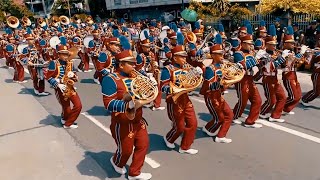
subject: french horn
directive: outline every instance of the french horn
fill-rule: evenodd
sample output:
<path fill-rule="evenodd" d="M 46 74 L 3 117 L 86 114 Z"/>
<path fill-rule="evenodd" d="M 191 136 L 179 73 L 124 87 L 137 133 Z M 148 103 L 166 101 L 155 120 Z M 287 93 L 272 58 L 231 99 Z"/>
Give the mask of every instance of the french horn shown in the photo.
<path fill-rule="evenodd" d="M 221 79 L 221 84 L 225 86 L 226 87 L 228 87 L 240 81 L 241 81 L 245 74 L 244 70 L 243 70 L 235 63 L 230 62 L 226 61 L 222 64 L 221 68 L 223 76 L 222 81 Z"/>
<path fill-rule="evenodd" d="M 9 16 L 7 19 L 7 23 L 9 27 L 13 28 L 17 28 L 18 27 L 20 23 L 18 18 L 14 16 Z"/>

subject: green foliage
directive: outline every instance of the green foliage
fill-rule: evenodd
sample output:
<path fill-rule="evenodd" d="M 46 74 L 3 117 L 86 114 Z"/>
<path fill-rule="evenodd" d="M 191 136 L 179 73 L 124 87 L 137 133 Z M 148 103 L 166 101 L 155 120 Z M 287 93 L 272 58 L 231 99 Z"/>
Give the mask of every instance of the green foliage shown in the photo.
<path fill-rule="evenodd" d="M 6 18 L 4 13 L 9 14 L 18 18 L 22 18 L 23 16 L 32 17 L 33 15 L 31 11 L 25 6 L 21 6 L 21 5 L 14 4 L 12 0 L 0 0 L 0 21 L 5 22 Z"/>
<path fill-rule="evenodd" d="M 228 16 L 232 17 L 232 20 L 237 24 L 241 22 L 247 17 L 254 14 L 253 13 L 253 12 L 248 9 L 244 7 L 239 6 L 239 4 L 236 4 L 234 5 L 230 8 L 228 12 Z"/>
<path fill-rule="evenodd" d="M 72 8 L 72 4 L 74 3 L 78 3 L 82 2 L 83 4 L 83 0 L 57 0 L 56 1 L 53 7 L 52 8 L 51 14 L 54 15 L 68 15 L 69 11 L 69 5 L 71 10 Z M 69 1 L 69 3 L 67 2 Z"/>

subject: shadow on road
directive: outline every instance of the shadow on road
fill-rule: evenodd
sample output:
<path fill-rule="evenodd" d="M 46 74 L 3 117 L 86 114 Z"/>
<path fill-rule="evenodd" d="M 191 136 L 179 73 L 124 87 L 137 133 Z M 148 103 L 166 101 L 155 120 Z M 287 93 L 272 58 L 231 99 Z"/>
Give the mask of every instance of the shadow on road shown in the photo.
<path fill-rule="evenodd" d="M 212 115 L 209 113 L 205 113 L 202 112 L 198 113 L 199 120 L 200 119 L 204 121 L 208 122 L 212 120 Z"/>
<path fill-rule="evenodd" d="M 149 149 L 149 153 L 155 151 L 169 151 L 171 150 L 167 148 L 164 142 L 163 138 L 164 137 L 158 134 L 149 134 L 149 140 L 150 144 Z"/>
<path fill-rule="evenodd" d="M 28 94 L 35 95 L 34 92 L 33 88 L 28 88 L 24 87 L 22 88 L 21 88 L 20 92 L 17 94 Z"/>
<path fill-rule="evenodd" d="M 39 124 L 46 125 L 51 125 L 55 127 L 61 128 L 62 126 L 60 121 L 61 117 L 62 116 L 48 115 L 47 118 L 40 120 Z"/>
<path fill-rule="evenodd" d="M 88 114 L 92 116 L 110 116 L 111 114 L 108 110 L 104 109 L 106 108 L 102 106 L 94 106 L 86 112 L 88 113 Z"/>
<path fill-rule="evenodd" d="M 93 79 L 81 79 L 80 83 L 89 84 L 96 84 Z"/>
<path fill-rule="evenodd" d="M 110 159 L 113 155 L 113 153 L 105 151 L 100 152 L 96 152 L 86 151 L 84 157 L 84 158 L 77 166 L 78 171 L 83 175 L 90 176 L 94 176 L 101 179 L 101 180 L 105 180 L 107 178 L 117 178 L 121 177 L 121 175 L 115 172 L 110 162 Z M 95 169 L 90 168 L 92 163 L 92 159 L 96 161 L 101 168 L 105 171 L 108 177 L 102 177 L 100 173 Z"/>

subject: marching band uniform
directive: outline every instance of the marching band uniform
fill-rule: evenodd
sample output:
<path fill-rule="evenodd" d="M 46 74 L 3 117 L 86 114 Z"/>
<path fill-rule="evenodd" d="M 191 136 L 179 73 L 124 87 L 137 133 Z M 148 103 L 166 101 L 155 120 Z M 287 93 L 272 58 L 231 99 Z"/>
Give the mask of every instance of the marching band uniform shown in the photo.
<path fill-rule="evenodd" d="M 13 57 L 16 51 L 16 45 L 17 43 L 14 37 L 14 35 L 10 29 L 5 30 L 7 31 L 7 36 L 8 42 L 5 46 L 5 50 L 4 55 L 6 60 L 6 64 L 9 68 L 13 68 L 14 64 L 13 65 L 14 61 L 14 57 Z M 20 78 L 21 81 L 23 81 L 23 78 Z M 16 79 L 14 79 L 14 81 L 19 81 Z"/>
<path fill-rule="evenodd" d="M 180 83 L 177 77 L 181 74 L 187 73 L 183 70 L 183 65 L 186 61 L 187 53 L 183 46 L 184 42 L 184 38 L 181 33 L 177 33 L 178 41 L 177 39 L 178 45 L 171 50 L 173 57 L 173 64 L 168 65 L 163 68 L 161 75 L 161 82 L 162 92 L 167 93 L 166 103 L 167 101 L 167 110 L 169 118 L 172 122 L 172 128 L 167 134 L 164 138 L 167 147 L 172 149 L 175 147 L 174 142 L 182 133 L 183 135 L 179 152 L 182 153 L 195 154 L 199 151 L 195 149 L 191 149 L 191 146 L 194 140 L 197 127 L 197 121 L 195 113 L 192 102 L 189 98 L 187 93 L 182 94 L 177 100 L 175 104 L 171 95 L 172 90 L 169 84 L 170 82 L 176 84 L 176 85 Z M 201 68 L 196 68 L 199 75 L 202 74 Z M 180 60 L 182 62 L 176 62 Z"/>
<path fill-rule="evenodd" d="M 103 78 L 101 83 L 102 89 L 103 101 L 106 109 L 112 112 L 110 130 L 117 146 L 117 150 L 113 157 L 109 160 L 117 173 L 125 174 L 126 172 L 125 166 L 133 151 L 133 157 L 132 162 L 129 168 L 129 179 L 149 179 L 153 176 L 148 173 L 141 173 L 141 169 L 144 163 L 145 157 L 148 151 L 149 143 L 148 133 L 146 127 L 146 122 L 142 116 L 142 108 L 138 108 L 135 113 L 135 117 L 132 121 L 127 117 L 125 112 L 127 108 L 132 109 L 134 105 L 131 106 L 133 100 L 125 101 L 123 98 L 125 93 L 130 93 L 130 87 L 128 86 L 134 78 L 130 77 L 129 72 L 124 71 L 126 64 L 121 67 L 121 63 L 136 63 L 136 59 L 132 55 L 129 47 L 122 46 L 124 50 L 115 56 L 117 67 L 116 72 L 110 74 Z M 135 65 L 131 65 L 133 69 Z"/>
<path fill-rule="evenodd" d="M 200 91 L 200 94 L 204 95 L 205 100 L 207 108 L 208 108 L 210 113 L 213 117 L 213 119 L 205 125 L 202 130 L 209 136 L 214 136 L 215 131 L 219 130 L 217 135 L 215 138 L 215 142 L 229 143 L 233 141 L 225 137 L 230 127 L 233 117 L 233 113 L 227 102 L 226 102 L 222 96 L 223 90 L 222 86 L 221 81 L 223 75 L 222 73 L 221 66 L 223 58 L 222 40 L 220 34 L 217 34 L 215 40 L 217 44 L 211 46 L 210 51 L 212 55 L 213 60 L 212 64 L 207 67 L 206 68 L 204 76 L 204 82 Z"/>
<path fill-rule="evenodd" d="M 260 26 L 258 30 L 259 36 L 256 40 L 255 43 L 255 50 L 265 49 L 265 40 L 267 33 L 267 31 L 265 21 L 261 21 L 260 24 Z"/>
<path fill-rule="evenodd" d="M 276 31 L 274 25 L 271 25 L 269 31 L 270 29 L 270 35 L 265 39 L 266 47 L 266 52 L 270 55 L 270 59 L 260 61 L 263 78 L 262 82 L 267 100 L 265 102 L 261 107 L 260 117 L 265 118 L 265 114 L 272 111 L 270 118 L 269 116 L 269 121 L 274 122 L 283 122 L 286 120 L 280 119 L 286 102 L 286 96 L 284 90 L 282 86 L 278 81 L 277 75 L 278 73 L 277 68 L 281 68 L 281 64 L 285 62 L 285 59 L 287 54 L 285 53 L 282 55 L 275 51 L 277 43 L 276 35 Z M 273 106 L 275 108 L 272 110 Z"/>
<path fill-rule="evenodd" d="M 259 118 L 259 113 L 262 102 L 258 89 L 253 81 L 254 69 L 257 64 L 256 60 L 250 52 L 250 48 L 247 46 L 251 46 L 253 43 L 252 37 L 249 33 L 248 35 L 241 37 L 242 45 L 241 43 L 242 51 L 236 51 L 234 54 L 234 62 L 236 63 L 246 71 L 246 73 L 241 81 L 235 84 L 236 89 L 237 91 L 237 95 L 239 99 L 233 110 L 234 118 L 233 122 L 237 124 L 242 124 L 238 119 L 242 114 L 247 104 L 247 101 L 250 100 L 251 102 L 251 106 L 249 115 L 246 120 L 244 124 L 245 127 L 259 128 L 263 126 L 254 122 Z"/>
<path fill-rule="evenodd" d="M 286 57 L 286 62 L 284 65 L 285 67 L 282 76 L 283 83 L 288 93 L 288 95 L 286 103 L 284 108 L 284 112 L 287 114 L 293 114 L 295 113 L 291 111 L 299 102 L 302 94 L 300 84 L 298 81 L 296 73 L 296 66 L 298 61 L 302 56 L 306 50 L 307 49 L 306 45 L 301 47 L 301 51 L 299 54 L 295 54 L 292 50 L 295 43 L 293 34 L 293 30 L 291 26 L 289 26 L 288 25 L 286 34 L 284 36 L 283 40 L 284 46 L 283 44 L 284 50 L 290 50 L 290 55 Z"/>
<path fill-rule="evenodd" d="M 23 49 L 23 56 L 28 62 L 28 68 L 31 78 L 33 81 L 33 85 L 35 94 L 37 95 L 46 96 L 50 94 L 46 92 L 45 91 L 45 80 L 42 67 L 36 67 L 32 66 L 33 63 L 40 63 L 44 64 L 44 60 L 40 54 L 40 52 L 36 46 L 34 44 L 34 38 L 32 34 L 30 33 L 29 33 L 25 35 L 25 38 L 28 42 L 28 46 Z M 35 55 L 37 56 L 37 59 L 28 59 L 32 56 Z M 25 72 L 20 72 L 23 73 Z"/>
<path fill-rule="evenodd" d="M 94 80 L 97 84 L 101 84 L 100 83 L 102 77 L 102 75 L 97 69 L 97 65 L 96 67 L 98 56 L 100 54 L 96 54 L 99 53 L 101 49 L 100 50 L 102 43 L 100 41 L 99 37 L 99 33 L 98 29 L 96 29 L 92 31 L 92 35 L 94 36 L 94 39 L 89 42 L 89 48 L 87 48 L 87 53 L 90 60 L 91 58 L 91 60 L 94 65 L 96 71 L 95 71 L 94 76 Z"/>
<path fill-rule="evenodd" d="M 311 79 L 313 83 L 313 89 L 303 96 L 302 99 L 301 103 L 306 106 L 309 104 L 306 104 L 312 101 L 320 95 L 320 59 L 320 52 L 316 52 L 312 60 L 311 61 L 311 67 L 313 68 L 313 72 L 311 76 Z"/>
<path fill-rule="evenodd" d="M 50 85 L 54 88 L 56 97 L 58 101 L 62 107 L 62 113 L 61 124 L 62 122 L 64 128 L 68 129 L 69 128 L 73 129 L 78 127 L 74 122 L 76 121 L 80 113 L 82 108 L 82 104 L 81 103 L 80 98 L 77 92 L 69 98 L 65 99 L 63 92 L 65 92 L 67 87 L 64 83 L 66 82 L 62 82 L 65 76 L 66 76 L 70 79 L 71 79 L 75 82 L 76 82 L 78 77 L 77 76 L 74 69 L 66 74 L 65 75 L 67 68 L 67 64 L 66 60 L 61 58 L 61 56 L 67 55 L 66 56 L 70 55 L 67 47 L 66 44 L 60 44 L 57 46 L 57 50 L 59 54 L 59 59 L 50 61 L 48 68 L 48 71 L 47 71 L 45 76 Z M 71 102 L 73 105 L 72 109 L 71 107 Z"/>

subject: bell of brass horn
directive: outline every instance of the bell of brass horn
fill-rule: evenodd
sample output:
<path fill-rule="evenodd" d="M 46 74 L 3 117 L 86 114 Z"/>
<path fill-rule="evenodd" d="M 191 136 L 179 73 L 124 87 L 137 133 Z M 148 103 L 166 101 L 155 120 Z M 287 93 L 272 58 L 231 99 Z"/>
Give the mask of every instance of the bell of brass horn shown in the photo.
<path fill-rule="evenodd" d="M 197 38 L 195 34 L 191 31 L 190 30 L 186 32 L 185 38 L 189 44 L 190 43 L 196 44 Z"/>
<path fill-rule="evenodd" d="M 18 18 L 14 16 L 11 16 L 7 18 L 7 23 L 9 27 L 13 28 L 17 28 L 18 27 L 20 23 Z"/>
<path fill-rule="evenodd" d="M 23 26 L 25 26 L 23 27 L 31 26 L 31 21 L 28 17 L 24 16 L 21 21 Z"/>
<path fill-rule="evenodd" d="M 57 27 L 59 25 L 60 21 L 59 17 L 58 16 L 54 16 L 50 19 L 51 21 L 51 25 L 55 27 Z"/>
<path fill-rule="evenodd" d="M 41 27 L 43 27 L 47 25 L 44 18 L 39 18 L 37 21 L 38 25 Z"/>
<path fill-rule="evenodd" d="M 93 18 L 89 15 L 86 19 L 86 23 L 91 25 L 95 22 L 93 22 Z"/>
<path fill-rule="evenodd" d="M 60 16 L 59 19 L 61 24 L 65 25 L 69 25 L 70 23 L 70 19 L 66 16 Z"/>

